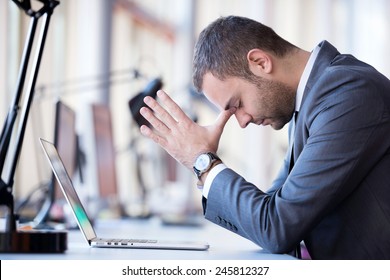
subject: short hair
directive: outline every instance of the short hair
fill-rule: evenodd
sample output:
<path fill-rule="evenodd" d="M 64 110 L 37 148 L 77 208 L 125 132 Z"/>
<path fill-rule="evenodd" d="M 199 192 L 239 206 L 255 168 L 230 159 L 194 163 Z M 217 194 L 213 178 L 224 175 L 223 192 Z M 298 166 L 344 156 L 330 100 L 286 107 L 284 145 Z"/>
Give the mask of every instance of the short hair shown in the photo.
<path fill-rule="evenodd" d="M 249 79 L 253 75 L 250 71 L 246 58 L 249 51 L 256 48 L 272 53 L 276 56 L 281 57 L 296 47 L 276 34 L 273 29 L 258 22 L 248 18 L 236 16 L 228 16 L 219 18 L 207 26 L 200 34 L 194 50 L 193 65 L 193 83 L 197 91 L 201 93 L 204 75 L 209 72 L 223 81 L 225 78 L 234 76 Z"/>

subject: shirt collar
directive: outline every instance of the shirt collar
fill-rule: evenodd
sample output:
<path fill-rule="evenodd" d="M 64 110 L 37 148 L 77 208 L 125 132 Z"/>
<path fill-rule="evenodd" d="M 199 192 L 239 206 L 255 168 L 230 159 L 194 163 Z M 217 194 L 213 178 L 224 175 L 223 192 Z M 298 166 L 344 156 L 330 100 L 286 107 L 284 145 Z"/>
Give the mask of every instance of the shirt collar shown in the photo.
<path fill-rule="evenodd" d="M 305 67 L 298 86 L 297 91 L 296 98 L 295 111 L 299 112 L 301 105 L 301 104 L 303 97 L 305 88 L 310 74 L 312 70 L 313 66 L 318 54 L 320 47 L 318 44 L 311 53 L 311 54 L 307 63 Z"/>

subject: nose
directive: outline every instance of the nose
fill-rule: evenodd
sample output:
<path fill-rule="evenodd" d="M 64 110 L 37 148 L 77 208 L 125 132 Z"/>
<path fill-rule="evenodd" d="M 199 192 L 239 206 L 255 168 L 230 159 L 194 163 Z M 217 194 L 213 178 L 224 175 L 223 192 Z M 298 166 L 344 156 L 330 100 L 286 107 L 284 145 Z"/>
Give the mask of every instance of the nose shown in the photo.
<path fill-rule="evenodd" d="M 249 114 L 246 113 L 241 110 L 237 110 L 235 113 L 235 116 L 241 128 L 246 128 L 249 124 L 251 122 L 252 118 Z"/>

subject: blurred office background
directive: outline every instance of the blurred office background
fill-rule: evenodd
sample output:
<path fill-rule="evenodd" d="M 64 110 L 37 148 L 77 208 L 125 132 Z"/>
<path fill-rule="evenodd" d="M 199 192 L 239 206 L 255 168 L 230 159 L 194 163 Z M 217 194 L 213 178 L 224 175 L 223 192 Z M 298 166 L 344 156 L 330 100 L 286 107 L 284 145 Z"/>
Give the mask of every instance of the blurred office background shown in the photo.
<path fill-rule="evenodd" d="M 77 152 L 82 155 L 82 173 L 75 172 L 76 186 L 86 201 L 91 205 L 103 195 L 108 199 L 108 207 L 121 205 L 121 211 L 130 215 L 142 215 L 144 210 L 153 215 L 169 213 L 199 213 L 201 193 L 195 188 L 195 179 L 191 172 L 178 165 L 155 144 L 140 136 L 137 125 L 130 112 L 128 102 L 143 90 L 152 79 L 162 78 L 163 88 L 179 103 L 189 116 L 201 124 L 211 124 L 218 114 L 215 108 L 193 91 L 191 78 L 193 46 L 200 31 L 209 23 L 218 17 L 233 14 L 249 17 L 271 26 L 278 34 L 306 50 L 310 50 L 322 40 L 326 39 L 336 46 L 340 52 L 350 53 L 367 62 L 389 77 L 390 65 L 388 50 L 390 43 L 390 1 L 382 0 L 148 0 L 60 0 L 60 5 L 54 10 L 40 70 L 33 104 L 15 179 L 14 192 L 17 200 L 23 200 L 44 182 L 51 179 L 51 172 L 39 146 L 38 137 L 54 141 L 56 101 L 60 100 L 76 112 L 76 131 L 80 142 Z M 219 153 L 225 163 L 264 191 L 269 187 L 281 164 L 287 145 L 287 128 L 276 132 L 268 127 L 251 126 L 243 131 L 233 117 L 228 123 L 221 141 Z M 21 57 L 30 18 L 25 14 L 10 0 L 0 0 L 0 119 L 2 125 L 13 97 Z M 110 155 L 99 165 L 99 145 L 96 139 L 96 121 L 92 120 L 93 106 L 97 104 L 104 107 L 108 117 L 104 125 L 113 148 Z M 99 206 L 91 207 L 94 214 L 100 215 Z M 109 178 L 102 187 L 102 178 Z M 39 1 L 31 0 L 33 4 L 39 6 Z"/>

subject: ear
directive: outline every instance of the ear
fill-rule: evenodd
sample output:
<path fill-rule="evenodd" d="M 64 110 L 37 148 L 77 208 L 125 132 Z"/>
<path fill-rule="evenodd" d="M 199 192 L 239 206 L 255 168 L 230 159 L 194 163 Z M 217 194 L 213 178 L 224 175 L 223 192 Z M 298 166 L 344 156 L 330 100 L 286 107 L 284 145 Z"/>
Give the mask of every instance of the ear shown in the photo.
<path fill-rule="evenodd" d="M 273 64 L 272 63 L 272 58 L 270 55 L 263 51 L 259 49 L 253 49 L 248 52 L 247 57 L 249 67 L 253 74 L 260 76 L 264 76 L 266 74 L 270 74 L 272 71 Z"/>

